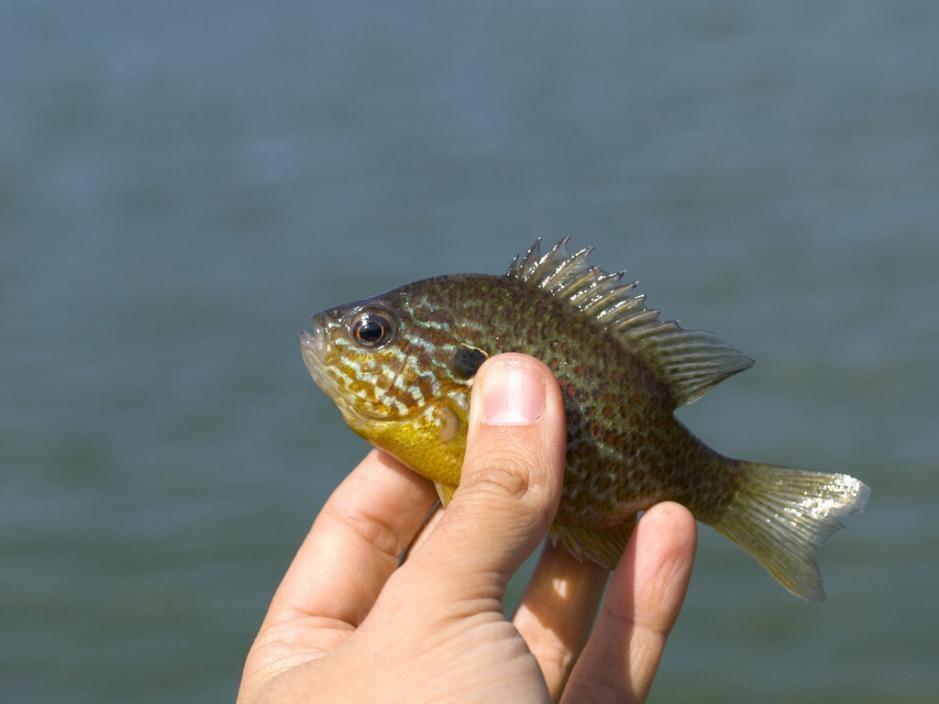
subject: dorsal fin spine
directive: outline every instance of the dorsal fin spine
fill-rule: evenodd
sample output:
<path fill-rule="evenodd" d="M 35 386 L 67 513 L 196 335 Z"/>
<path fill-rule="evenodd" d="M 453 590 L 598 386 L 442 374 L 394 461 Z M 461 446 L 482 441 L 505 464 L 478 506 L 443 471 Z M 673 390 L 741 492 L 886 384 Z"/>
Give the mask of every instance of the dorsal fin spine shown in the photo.
<path fill-rule="evenodd" d="M 588 262 L 593 247 L 586 247 L 569 256 L 565 250 L 570 238 L 565 237 L 542 255 L 540 237 L 524 255 L 515 257 L 506 275 L 538 287 L 567 302 L 617 335 L 625 345 L 643 360 L 669 389 L 677 405 L 694 401 L 711 386 L 752 365 L 752 361 L 709 333 L 683 330 L 675 321 L 659 321 L 659 310 L 645 307 L 645 294 L 631 294 L 638 282 L 621 284 L 623 272 L 608 273 Z"/>
<path fill-rule="evenodd" d="M 633 335 L 635 339 L 639 339 L 656 331 L 646 324 L 656 321 L 660 312 L 659 309 L 646 309 L 620 321 L 617 327 L 620 330 L 625 330 L 629 328 L 639 328 Z"/>

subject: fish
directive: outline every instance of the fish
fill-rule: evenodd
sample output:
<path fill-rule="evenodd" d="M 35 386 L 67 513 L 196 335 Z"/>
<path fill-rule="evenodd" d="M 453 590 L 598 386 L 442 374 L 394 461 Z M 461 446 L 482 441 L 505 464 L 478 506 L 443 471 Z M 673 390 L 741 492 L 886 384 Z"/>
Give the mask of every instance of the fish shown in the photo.
<path fill-rule="evenodd" d="M 641 512 L 662 501 L 676 501 L 755 558 L 787 591 L 810 601 L 824 600 L 823 580 L 815 559 L 817 548 L 841 526 L 840 518 L 862 511 L 871 493 L 867 484 L 847 474 L 816 472 L 727 457 L 708 447 L 674 416 L 676 409 L 699 399 L 710 388 L 753 365 L 754 361 L 710 333 L 683 329 L 674 321 L 663 319 L 619 272 L 609 273 L 591 263 L 592 246 L 568 252 L 569 236 L 542 253 L 540 237 L 524 255 L 516 255 L 505 275 L 455 274 L 424 279 L 312 315 L 312 331 L 299 333 L 302 359 L 316 385 L 331 398 L 352 431 L 433 482 L 444 507 L 459 486 L 474 375 L 487 358 L 504 352 L 521 352 L 541 360 L 552 370 L 562 391 L 567 431 L 566 465 L 562 493 L 549 538 L 576 558 L 614 569 Z"/>

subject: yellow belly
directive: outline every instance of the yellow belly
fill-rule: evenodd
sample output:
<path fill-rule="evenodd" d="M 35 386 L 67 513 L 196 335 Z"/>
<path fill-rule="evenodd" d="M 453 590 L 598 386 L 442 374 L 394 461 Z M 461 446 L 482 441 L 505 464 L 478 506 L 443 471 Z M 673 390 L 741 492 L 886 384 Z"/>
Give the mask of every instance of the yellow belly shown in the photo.
<path fill-rule="evenodd" d="M 392 455 L 431 481 L 454 488 L 458 486 L 466 444 L 467 421 L 463 411 L 445 402 L 441 402 L 425 409 L 421 414 L 410 419 L 360 424 L 350 424 L 357 433 L 369 442 Z"/>

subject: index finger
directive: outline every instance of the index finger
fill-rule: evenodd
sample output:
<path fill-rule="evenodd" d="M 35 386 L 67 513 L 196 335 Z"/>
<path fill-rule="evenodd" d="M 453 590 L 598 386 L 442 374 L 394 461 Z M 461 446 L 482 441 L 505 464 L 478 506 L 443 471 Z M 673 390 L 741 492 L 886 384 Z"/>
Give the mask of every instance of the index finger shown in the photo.
<path fill-rule="evenodd" d="M 370 610 L 385 583 L 397 566 L 399 557 L 419 530 L 436 499 L 436 494 L 431 483 L 389 455 L 379 450 L 372 450 L 329 497 L 296 555 L 273 598 L 262 628 L 298 618 L 314 616 L 358 626 Z"/>

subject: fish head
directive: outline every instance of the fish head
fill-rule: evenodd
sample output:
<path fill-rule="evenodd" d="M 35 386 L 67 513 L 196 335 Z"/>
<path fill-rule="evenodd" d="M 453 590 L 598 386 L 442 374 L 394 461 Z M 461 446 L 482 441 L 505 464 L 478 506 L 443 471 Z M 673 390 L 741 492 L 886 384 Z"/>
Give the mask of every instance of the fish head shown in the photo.
<path fill-rule="evenodd" d="M 323 311 L 312 317 L 313 331 L 299 333 L 302 358 L 314 381 L 336 404 L 346 421 L 357 433 L 374 442 L 380 425 L 387 436 L 389 424 L 415 425 L 426 421 L 437 410 L 446 427 L 454 428 L 453 413 L 465 417 L 472 374 L 485 357 L 481 352 L 475 353 L 459 340 L 456 328 L 442 304 L 428 297 L 428 288 L 424 281 L 379 295 Z"/>
<path fill-rule="evenodd" d="M 407 415 L 410 410 L 394 390 L 396 379 L 408 364 L 408 342 L 397 312 L 382 299 L 370 299 L 322 311 L 312 317 L 313 332 L 300 332 L 302 358 L 315 383 L 333 400 L 353 428 L 369 421 L 389 421 Z"/>
<path fill-rule="evenodd" d="M 467 432 L 469 400 L 473 377 L 487 356 L 480 334 L 483 324 L 466 311 L 467 285 L 472 289 L 474 282 L 467 282 L 464 274 L 419 281 L 367 299 L 325 310 L 313 316 L 313 331 L 300 333 L 301 355 L 316 384 L 334 401 L 350 428 L 373 445 L 388 452 L 430 480 L 454 488 L 459 482 Z"/>

